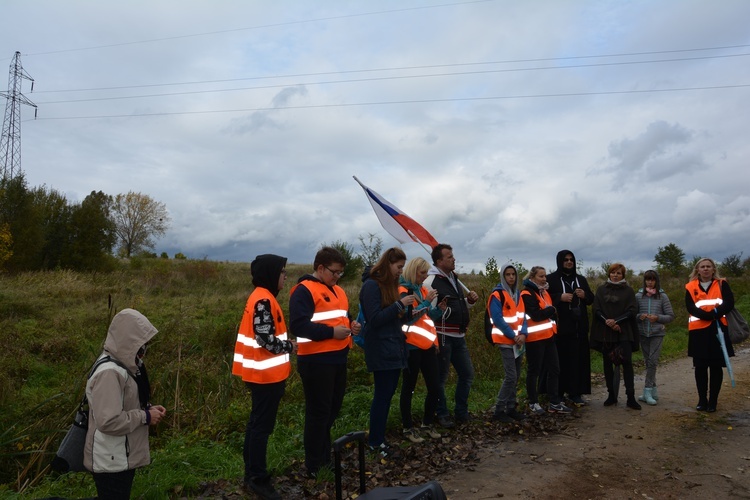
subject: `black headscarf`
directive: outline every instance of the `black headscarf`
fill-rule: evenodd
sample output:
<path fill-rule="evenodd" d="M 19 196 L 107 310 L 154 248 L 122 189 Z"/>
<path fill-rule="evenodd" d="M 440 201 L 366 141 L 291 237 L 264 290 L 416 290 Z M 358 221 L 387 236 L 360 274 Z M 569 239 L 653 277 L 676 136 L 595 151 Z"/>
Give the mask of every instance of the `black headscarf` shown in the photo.
<path fill-rule="evenodd" d="M 287 258 L 272 254 L 265 254 L 257 256 L 252 262 L 251 266 L 252 282 L 254 286 L 264 288 L 268 290 L 275 296 L 279 294 L 278 284 L 281 271 L 286 267 Z"/>

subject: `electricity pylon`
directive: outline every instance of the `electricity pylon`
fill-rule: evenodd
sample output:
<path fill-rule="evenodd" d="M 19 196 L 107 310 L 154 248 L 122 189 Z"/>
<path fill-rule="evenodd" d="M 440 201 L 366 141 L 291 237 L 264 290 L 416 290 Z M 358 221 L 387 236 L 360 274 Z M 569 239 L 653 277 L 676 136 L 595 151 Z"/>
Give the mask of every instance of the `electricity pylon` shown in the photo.
<path fill-rule="evenodd" d="M 20 52 L 16 51 L 10 65 L 9 74 L 8 93 L 0 92 L 0 96 L 5 97 L 7 101 L 0 143 L 0 165 L 4 179 L 11 179 L 16 175 L 21 173 L 21 118 L 20 105 L 25 104 L 35 108 L 35 118 L 37 106 L 21 93 L 22 79 L 30 80 L 32 93 L 34 80 L 26 72 L 21 65 Z"/>

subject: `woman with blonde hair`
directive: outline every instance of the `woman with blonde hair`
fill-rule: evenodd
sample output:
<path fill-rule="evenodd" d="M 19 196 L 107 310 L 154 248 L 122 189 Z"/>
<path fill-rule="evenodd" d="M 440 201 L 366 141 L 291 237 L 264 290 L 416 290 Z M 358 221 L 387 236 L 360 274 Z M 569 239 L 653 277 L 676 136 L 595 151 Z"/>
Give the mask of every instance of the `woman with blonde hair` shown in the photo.
<path fill-rule="evenodd" d="M 407 322 L 401 327 L 405 334 L 408 353 L 408 366 L 403 371 L 403 378 L 400 397 L 400 408 L 404 434 L 410 441 L 417 443 L 425 441 L 413 427 L 412 410 L 413 393 L 421 370 L 427 391 L 421 428 L 429 437 L 436 439 L 442 437 L 433 427 L 439 394 L 438 361 L 437 353 L 438 349 L 437 335 L 434 321 L 441 319 L 447 300 L 435 305 L 431 302 L 437 298 L 437 291 L 433 289 L 428 292 L 422 285 L 427 276 L 430 265 L 424 258 L 418 257 L 408 261 L 400 278 L 399 290 L 402 297 L 413 294 L 416 298 Z"/>
<path fill-rule="evenodd" d="M 617 405 L 618 400 L 620 377 L 620 365 L 622 365 L 627 398 L 627 407 L 637 410 L 642 409 L 634 395 L 634 373 L 631 354 L 639 349 L 639 335 L 636 319 L 638 307 L 634 291 L 625 280 L 626 268 L 622 263 L 615 263 L 609 266 L 608 273 L 609 279 L 597 289 L 592 308 L 593 317 L 590 340 L 592 348 L 602 353 L 604 373 L 608 391 L 608 398 L 604 401 L 605 406 Z"/>
<path fill-rule="evenodd" d="M 728 336 L 726 314 L 734 308 L 734 297 L 727 281 L 719 276 L 715 262 L 709 258 L 702 258 L 696 262 L 686 286 L 685 303 L 689 316 L 688 356 L 692 357 L 699 400 L 696 410 L 712 412 L 716 411 L 717 402 L 723 379 L 723 368 L 727 365 L 718 338 L 720 324 L 728 356 L 734 356 L 733 346 Z"/>
<path fill-rule="evenodd" d="M 378 261 L 372 268 L 360 291 L 360 304 L 366 322 L 363 331 L 365 342 L 365 359 L 368 371 L 373 372 L 374 382 L 374 393 L 370 411 L 370 421 L 369 444 L 372 450 L 379 452 L 384 457 L 392 453 L 385 439 L 386 425 L 391 401 L 397 387 L 401 371 L 407 367 L 407 354 L 405 338 L 402 328 L 409 318 L 407 309 L 415 303 L 415 296 L 412 294 L 401 297 L 398 284 L 405 265 L 406 256 L 402 249 L 394 247 L 385 251 Z"/>

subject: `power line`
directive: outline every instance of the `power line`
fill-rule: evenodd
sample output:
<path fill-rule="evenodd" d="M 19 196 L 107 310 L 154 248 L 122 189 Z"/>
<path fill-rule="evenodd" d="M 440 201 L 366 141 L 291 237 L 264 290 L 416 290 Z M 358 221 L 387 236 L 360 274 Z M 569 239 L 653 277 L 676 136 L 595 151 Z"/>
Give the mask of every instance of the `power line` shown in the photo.
<path fill-rule="evenodd" d="M 120 86 L 77 89 L 46 90 L 38 91 L 37 94 L 112 90 L 119 90 L 168 86 L 195 85 L 215 83 L 224 83 L 240 81 L 303 77 L 376 72 L 414 70 L 483 65 L 528 63 L 539 62 L 550 62 L 581 59 L 624 57 L 717 50 L 744 48 L 750 47 L 750 44 L 740 45 L 667 50 L 625 53 L 601 54 L 547 58 L 537 58 L 443 64 L 349 70 L 262 76 L 230 79 L 211 80 Z M 703 59 L 743 56 L 749 54 L 731 54 L 727 55 L 701 56 L 702 57 L 654 61 L 607 63 L 601 63 L 598 65 L 636 64 L 641 63 Z M 575 66 L 570 65 L 558 68 L 587 67 L 585 65 Z M 523 71 L 528 69 L 516 69 L 507 71 Z M 558 67 L 540 69 L 557 69 Z"/>
<path fill-rule="evenodd" d="M 315 82 L 300 82 L 249 87 L 189 91 L 168 93 L 126 96 L 106 97 L 39 102 L 37 104 L 60 104 L 86 102 L 134 99 L 213 93 L 232 92 L 250 90 L 258 90 L 296 86 L 327 85 L 331 84 L 354 83 L 421 78 L 430 78 L 452 76 L 460 76 L 480 74 L 549 70 L 574 69 L 590 67 L 601 67 L 627 65 L 690 61 L 708 59 L 750 56 L 750 53 L 715 56 L 706 56 L 690 58 L 602 63 L 560 66 L 524 68 L 502 69 L 416 75 L 405 75 L 377 77 L 357 79 L 321 81 Z"/>
<path fill-rule="evenodd" d="M 94 46 L 24 54 L 24 56 L 33 56 L 92 50 L 158 42 L 213 35 L 278 27 L 313 23 L 318 22 L 352 18 L 395 13 L 472 4 L 491 2 L 498 0 L 469 0 L 469 1 L 440 4 L 417 7 L 411 7 L 378 11 L 367 12 L 355 14 L 349 14 L 304 20 L 292 21 L 247 27 L 213 31 L 209 32 L 190 34 L 142 40 L 109 44 Z"/>
<path fill-rule="evenodd" d="M 124 118 L 187 115 L 250 112 L 275 111 L 302 109 L 311 109 L 334 108 L 391 105 L 438 103 L 519 99 L 546 98 L 573 97 L 604 95 L 612 95 L 658 93 L 709 90 L 716 90 L 742 88 L 750 88 L 750 84 L 730 85 L 641 90 L 611 91 L 520 95 L 433 99 L 390 101 L 378 101 L 355 103 L 347 103 L 274 107 L 251 108 L 224 110 L 191 111 L 179 112 L 144 113 L 117 115 L 110 115 L 38 118 L 34 121 L 92 119 Z"/>

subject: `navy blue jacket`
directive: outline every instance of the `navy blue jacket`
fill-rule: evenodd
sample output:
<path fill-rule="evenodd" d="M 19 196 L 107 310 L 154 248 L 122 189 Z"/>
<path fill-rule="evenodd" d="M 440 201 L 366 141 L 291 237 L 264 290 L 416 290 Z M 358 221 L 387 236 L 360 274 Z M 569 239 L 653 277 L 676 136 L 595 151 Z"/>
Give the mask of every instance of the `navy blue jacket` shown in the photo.
<path fill-rule="evenodd" d="M 406 310 L 402 303 L 398 301 L 385 307 L 381 306 L 382 296 L 377 282 L 371 279 L 367 279 L 362 286 L 360 293 L 360 302 L 366 323 L 363 332 L 365 343 L 365 359 L 368 371 L 372 372 L 381 370 L 402 369 L 407 368 L 408 353 L 404 334 L 401 328 L 406 320 L 402 315 Z"/>

